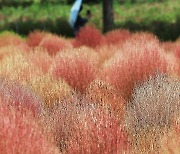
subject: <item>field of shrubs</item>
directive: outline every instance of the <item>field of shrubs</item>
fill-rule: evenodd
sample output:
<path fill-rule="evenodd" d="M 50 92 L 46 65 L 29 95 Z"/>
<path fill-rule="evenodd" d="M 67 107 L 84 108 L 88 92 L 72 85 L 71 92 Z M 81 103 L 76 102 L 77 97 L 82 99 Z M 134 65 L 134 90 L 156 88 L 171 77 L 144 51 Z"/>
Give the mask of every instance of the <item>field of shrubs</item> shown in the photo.
<path fill-rule="evenodd" d="M 103 34 L 94 27 L 88 25 L 82 28 L 77 36 L 73 39 L 69 39 L 46 32 L 37 31 L 31 32 L 25 39 L 14 33 L 4 32 L 0 34 L 0 153 L 5 154 L 94 154 L 125 154 L 136 153 L 153 154 L 157 153 L 164 154 L 180 154 L 180 39 L 173 42 L 160 42 L 155 35 L 145 32 L 132 33 L 125 29 L 116 30 Z"/>

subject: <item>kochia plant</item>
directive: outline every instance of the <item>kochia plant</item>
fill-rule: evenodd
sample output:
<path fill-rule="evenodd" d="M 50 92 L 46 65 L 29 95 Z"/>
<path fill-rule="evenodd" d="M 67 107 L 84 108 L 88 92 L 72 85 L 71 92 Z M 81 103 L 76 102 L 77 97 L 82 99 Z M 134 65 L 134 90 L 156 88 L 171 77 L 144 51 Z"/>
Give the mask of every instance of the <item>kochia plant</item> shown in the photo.
<path fill-rule="evenodd" d="M 46 136 L 41 130 L 41 128 L 35 120 L 30 114 L 22 114 L 21 112 L 10 106 L 2 105 L 3 102 L 0 102 L 0 152 L 4 154 L 16 154 L 20 153 L 27 154 L 53 154 L 59 154 L 58 149 L 54 147 L 52 143 L 50 143 L 50 142 Z"/>
<path fill-rule="evenodd" d="M 143 82 L 149 79 L 150 76 L 154 76 L 157 72 L 162 73 L 166 73 L 167 71 L 167 64 L 165 59 L 162 54 L 161 48 L 159 46 L 154 40 L 149 42 L 149 44 L 147 44 L 147 40 L 137 40 L 133 38 L 126 42 L 124 45 L 121 49 L 117 52 L 107 61 L 104 64 L 102 71 L 100 74 L 100 79 L 104 80 L 108 83 L 114 85 L 121 95 L 126 99 L 131 99 L 131 95 L 135 85 Z"/>
<path fill-rule="evenodd" d="M 98 69 L 98 54 L 91 51 L 89 51 L 85 48 L 79 48 L 81 49 L 77 49 L 70 51 L 69 50 L 65 52 L 60 53 L 55 57 L 51 70 L 52 75 L 57 79 L 63 79 L 71 86 L 76 90 L 80 92 L 84 93 L 87 87 L 90 83 L 95 77 L 97 73 Z"/>
<path fill-rule="evenodd" d="M 81 28 L 80 31 L 76 37 L 73 43 L 74 47 L 79 47 L 84 45 L 89 47 L 94 48 L 101 45 L 102 44 L 104 39 L 103 36 L 99 30 L 92 26 L 88 26 Z"/>

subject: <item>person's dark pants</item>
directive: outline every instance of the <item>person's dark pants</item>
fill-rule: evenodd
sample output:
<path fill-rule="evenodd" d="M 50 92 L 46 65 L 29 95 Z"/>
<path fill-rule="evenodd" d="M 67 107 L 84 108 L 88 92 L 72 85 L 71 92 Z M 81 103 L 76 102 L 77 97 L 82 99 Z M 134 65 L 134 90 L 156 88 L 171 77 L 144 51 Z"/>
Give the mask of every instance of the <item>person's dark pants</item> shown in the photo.
<path fill-rule="evenodd" d="M 85 18 L 81 18 L 83 17 L 79 16 L 78 15 L 77 20 L 73 29 L 73 32 L 75 36 L 76 36 L 82 26 L 83 26 L 89 21 Z"/>

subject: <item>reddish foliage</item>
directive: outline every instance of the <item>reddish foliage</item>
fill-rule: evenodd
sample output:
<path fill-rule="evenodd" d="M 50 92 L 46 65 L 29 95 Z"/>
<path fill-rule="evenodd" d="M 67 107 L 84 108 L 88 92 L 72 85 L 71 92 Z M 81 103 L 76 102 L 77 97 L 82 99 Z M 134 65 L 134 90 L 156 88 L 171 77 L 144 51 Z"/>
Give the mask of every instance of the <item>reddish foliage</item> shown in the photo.
<path fill-rule="evenodd" d="M 30 62 L 42 70 L 42 72 L 46 73 L 48 72 L 50 67 L 52 63 L 52 58 L 49 54 L 45 52 L 40 49 L 35 49 L 35 50 L 31 52 L 28 54 L 27 55 L 27 59 L 31 61 Z"/>
<path fill-rule="evenodd" d="M 49 54 L 52 55 L 56 55 L 56 53 L 57 53 L 68 48 L 70 48 L 70 46 L 69 42 L 68 42 L 63 38 L 61 38 L 57 36 L 53 35 L 49 35 L 49 36 L 44 37 L 41 42 L 39 46 L 43 48 L 44 49 L 46 49 Z"/>
<path fill-rule="evenodd" d="M 120 120 L 123 120 L 124 113 L 124 109 L 125 101 L 118 93 L 116 89 L 111 85 L 99 80 L 94 80 L 90 85 L 87 90 L 87 95 L 91 100 L 92 102 L 96 102 L 97 104 L 106 105 L 113 109 L 117 115 Z"/>
<path fill-rule="evenodd" d="M 95 78 L 97 71 L 98 56 L 97 53 L 89 52 L 88 50 L 80 49 L 79 50 L 69 51 L 58 54 L 55 58 L 51 70 L 52 75 L 57 79 L 61 78 L 63 79 L 71 86 L 76 90 L 77 90 L 83 93 L 92 80 Z"/>
<path fill-rule="evenodd" d="M 14 45 L 14 46 L 19 45 L 24 43 L 25 42 L 21 39 L 23 38 L 21 38 L 17 35 L 9 33 L 4 33 L 6 34 L 2 34 L 0 37 L 0 47 Z"/>
<path fill-rule="evenodd" d="M 41 129 L 38 125 L 38 124 L 33 117 L 29 114 L 24 115 L 19 111 L 9 106 L 7 106 L 0 104 L 0 149 L 1 153 L 6 154 L 17 153 L 42 154 L 54 154 L 58 153 L 58 150 L 49 143 L 46 136 L 42 133 Z"/>
<path fill-rule="evenodd" d="M 100 57 L 100 64 L 102 64 L 110 58 L 117 52 L 122 48 L 122 45 L 106 45 L 96 48 L 96 50 L 98 53 Z"/>
<path fill-rule="evenodd" d="M 42 103 L 41 101 L 35 94 L 31 89 L 26 86 L 23 86 L 19 84 L 16 82 L 9 81 L 2 79 L 0 81 L 0 95 L 2 102 L 8 105 L 12 105 L 16 107 L 18 109 L 26 112 L 28 110 L 30 111 L 36 116 L 41 113 L 42 109 Z"/>
<path fill-rule="evenodd" d="M 177 70 L 177 74 L 178 74 L 180 78 L 180 45 L 179 43 L 176 47 L 175 52 L 175 56 L 177 57 L 177 61 L 176 62 L 178 66 Z"/>
<path fill-rule="evenodd" d="M 158 43 L 159 43 L 159 41 L 156 35 L 153 34 L 148 32 L 137 32 L 139 33 L 135 33 L 131 35 L 131 40 L 128 40 L 131 41 L 133 40 L 138 41 L 146 41 L 149 42 L 147 41 L 153 42 L 151 41 Z"/>
<path fill-rule="evenodd" d="M 180 59 L 180 44 L 178 46 L 177 44 L 175 51 L 175 55 L 178 56 L 176 57 Z"/>
<path fill-rule="evenodd" d="M 0 60 L 2 60 L 7 57 L 10 56 L 15 53 L 18 54 L 23 54 L 24 52 L 20 49 L 18 47 L 12 46 L 3 46 L 5 47 L 1 47 L 0 50 Z"/>
<path fill-rule="evenodd" d="M 161 148 L 159 153 L 162 154 L 178 154 L 180 150 L 180 133 L 175 131 L 175 130 L 172 131 L 164 135 L 164 137 L 162 137 L 161 142 L 162 143 Z"/>
<path fill-rule="evenodd" d="M 162 54 L 164 55 L 167 62 L 167 73 L 170 77 L 171 76 L 177 77 L 178 75 L 178 71 L 179 67 L 178 63 L 178 59 L 174 54 L 173 52 L 167 52 Z"/>
<path fill-rule="evenodd" d="M 44 127 L 42 127 L 46 129 L 50 132 L 54 139 L 56 145 L 60 147 L 61 151 L 66 145 L 66 143 L 69 139 L 73 133 L 73 129 L 76 129 L 74 128 L 79 126 L 78 125 L 76 127 L 75 123 L 77 124 L 77 120 L 78 112 L 79 108 L 78 107 L 79 100 L 73 96 L 71 97 L 73 98 L 61 100 L 60 102 L 54 102 L 53 107 L 52 105 L 51 109 L 46 110 L 46 111 L 43 118 L 44 118 L 43 123 L 44 121 Z"/>
<path fill-rule="evenodd" d="M 19 36 L 14 34 L 12 34 L 8 32 L 4 34 L 1 34 L 0 37 L 0 47 L 7 46 L 11 46 L 12 45 L 16 46 L 17 45 L 24 44 L 24 43 L 23 39 Z"/>
<path fill-rule="evenodd" d="M 128 148 L 127 134 L 124 132 L 121 126 L 119 126 L 119 123 L 115 116 L 114 117 L 111 111 L 111 114 L 102 107 L 98 107 L 95 105 L 89 104 L 80 111 L 78 118 L 78 124 L 75 128 L 75 131 L 72 136 L 67 145 L 67 147 L 64 152 L 64 153 L 75 154 L 77 153 L 82 154 L 87 154 L 91 153 L 96 154 L 103 154 L 116 153 L 120 154 L 125 152 Z"/>
<path fill-rule="evenodd" d="M 28 52 L 32 49 L 25 43 L 22 43 L 16 46 L 20 51 L 24 52 Z"/>
<path fill-rule="evenodd" d="M 54 102 L 57 102 L 62 103 L 59 101 L 69 98 L 71 98 L 74 93 L 75 93 L 71 87 L 64 81 L 59 79 L 60 80 L 55 80 L 51 75 L 47 74 L 45 75 L 31 78 L 29 82 L 28 82 L 36 93 L 37 94 L 43 99 L 44 107 L 48 108 L 49 109 L 54 106 Z"/>
<path fill-rule="evenodd" d="M 113 44 L 114 45 L 119 44 L 117 45 L 124 43 L 129 37 L 130 39 L 131 33 L 127 30 L 115 30 L 110 32 L 109 32 L 105 35 L 106 39 L 106 43 L 109 44 Z"/>
<path fill-rule="evenodd" d="M 174 52 L 175 48 L 176 48 L 176 44 L 173 42 L 169 42 L 171 41 L 167 42 L 163 42 L 161 43 L 162 47 L 163 48 L 165 52 Z"/>
<path fill-rule="evenodd" d="M 50 35 L 50 34 L 38 31 L 33 31 L 35 32 L 31 32 L 28 36 L 27 39 L 27 43 L 30 47 L 34 47 L 39 46 L 40 43 L 45 36 Z"/>
<path fill-rule="evenodd" d="M 92 26 L 87 26 L 82 28 L 81 28 L 73 43 L 74 48 L 75 47 L 79 47 L 84 45 L 90 47 L 94 48 L 102 44 L 104 38 L 103 37 L 103 36 L 99 30 Z"/>
<path fill-rule="evenodd" d="M 157 72 L 162 73 L 166 73 L 167 69 L 167 65 L 165 59 L 162 57 L 161 52 L 161 48 L 155 43 L 153 41 L 146 45 L 147 41 L 146 39 L 145 41 L 139 40 L 141 41 L 132 40 L 132 42 L 130 41 L 124 45 L 125 46 L 121 49 L 123 53 L 117 53 L 105 64 L 101 74 L 100 77 L 103 80 L 115 86 L 124 97 L 124 98 L 129 99 L 131 96 L 132 91 L 135 85 L 146 80 L 151 76 L 155 75 Z"/>
<path fill-rule="evenodd" d="M 1 77 L 7 78 L 11 80 L 17 80 L 21 82 L 25 82 L 29 80 L 30 78 L 35 76 L 39 76 L 43 74 L 41 70 L 39 69 L 34 65 L 28 61 L 27 60 L 25 56 L 25 54 L 21 54 L 20 52 L 16 52 L 14 53 L 12 55 L 12 53 L 7 57 L 3 58 L 0 64 L 1 70 L 0 68 L 0 73 Z"/>

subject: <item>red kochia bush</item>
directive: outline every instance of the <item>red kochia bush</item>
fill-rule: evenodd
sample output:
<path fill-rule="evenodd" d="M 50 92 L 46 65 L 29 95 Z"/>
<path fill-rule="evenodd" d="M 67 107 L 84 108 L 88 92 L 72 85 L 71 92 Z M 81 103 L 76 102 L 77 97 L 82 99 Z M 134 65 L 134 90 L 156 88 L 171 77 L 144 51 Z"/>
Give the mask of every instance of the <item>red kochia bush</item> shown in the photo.
<path fill-rule="evenodd" d="M 175 55 L 178 56 L 176 57 L 180 59 L 180 44 L 178 46 L 177 44 L 175 51 Z"/>
<path fill-rule="evenodd" d="M 105 35 L 106 43 L 110 45 L 111 44 L 115 45 L 118 44 L 118 45 L 123 43 L 124 42 L 129 38 L 130 38 L 131 34 L 128 30 L 114 30 L 109 32 Z"/>
<path fill-rule="evenodd" d="M 49 35 L 45 37 L 44 37 L 40 43 L 40 45 L 39 46 L 46 50 L 47 50 L 47 52 L 51 55 L 56 55 L 56 53 L 57 53 L 68 48 L 71 48 L 70 43 L 68 42 L 63 38 L 53 35 Z"/>
<path fill-rule="evenodd" d="M 121 52 L 122 53 L 118 52 L 110 59 L 105 64 L 100 76 L 101 79 L 115 86 L 120 93 L 125 97 L 123 98 L 129 99 L 131 96 L 132 91 L 135 85 L 136 84 L 140 83 L 146 80 L 151 76 L 154 76 L 157 72 L 162 73 L 166 73 L 167 69 L 167 65 L 165 60 L 162 56 L 161 53 L 161 49 L 158 45 L 158 44 L 150 40 L 148 45 L 147 40 L 143 41 L 144 40 L 137 41 L 133 39 L 132 42 L 128 41 L 123 47 Z"/>
<path fill-rule="evenodd" d="M 153 34 L 148 32 L 138 32 L 131 35 L 131 41 L 134 41 L 132 40 L 137 41 L 146 41 L 149 42 L 147 41 L 153 42 L 151 41 L 158 43 L 159 43 L 159 41 L 156 35 Z"/>
<path fill-rule="evenodd" d="M 167 42 L 161 42 L 161 45 L 165 52 L 174 52 L 174 51 L 176 47 L 176 43 L 174 42 L 169 41 Z"/>
<path fill-rule="evenodd" d="M 94 48 L 102 44 L 103 38 L 103 36 L 99 30 L 92 26 L 87 26 L 82 28 L 81 27 L 80 31 L 76 37 L 73 43 L 74 47 L 77 47 L 85 45 L 86 46 Z"/>
<path fill-rule="evenodd" d="M 33 31 L 35 32 L 31 32 L 28 36 L 27 39 L 27 44 L 31 47 L 35 47 L 39 46 L 40 43 L 45 36 L 50 35 L 50 34 L 43 32 L 37 31 Z"/>
<path fill-rule="evenodd" d="M 64 151 L 64 153 L 73 154 L 91 154 L 89 153 L 98 154 L 113 154 L 117 153 L 119 154 L 124 153 L 127 149 L 128 148 L 127 135 L 123 130 L 115 116 L 113 116 L 112 112 L 111 114 L 102 107 L 91 104 L 89 104 L 83 108 L 80 112 L 78 116 L 78 122 L 76 127 L 75 128 L 75 132 L 72 136 L 67 145 L 67 147 Z"/>
<path fill-rule="evenodd" d="M 8 81 L 4 79 L 0 79 L 0 94 L 1 100 L 2 100 L 4 104 L 11 105 L 15 106 L 17 109 L 24 110 L 24 111 L 28 110 L 34 114 L 36 116 L 41 113 L 42 109 L 42 106 L 41 106 L 43 103 L 41 101 L 29 87 L 20 85 L 19 83 L 11 81 Z"/>
<path fill-rule="evenodd" d="M 4 57 L 0 63 L 0 76 L 6 78 L 6 79 L 17 80 L 21 82 L 26 82 L 30 79 L 35 76 L 39 76 L 43 74 L 43 72 L 34 65 L 28 61 L 24 54 L 23 54 L 20 52 L 15 52 L 6 57 Z"/>
<path fill-rule="evenodd" d="M 42 132 L 40 127 L 33 117 L 29 114 L 22 114 L 21 112 L 10 106 L 6 106 L 2 104 L 4 102 L 1 102 L 0 105 L 0 152 L 3 154 L 53 154 L 58 154 L 58 150 L 48 141 L 46 136 Z"/>
<path fill-rule="evenodd" d="M 28 60 L 33 64 L 39 68 L 43 73 L 47 73 L 49 70 L 50 66 L 52 63 L 52 58 L 46 51 L 45 53 L 42 49 L 36 48 L 38 49 L 34 49 L 32 52 L 28 52 L 30 53 L 26 55 Z"/>
<path fill-rule="evenodd" d="M 60 53 L 56 56 L 53 62 L 51 70 L 52 75 L 57 79 L 61 78 L 63 79 L 71 86 L 76 90 L 80 91 L 81 92 L 85 92 L 86 88 L 95 77 L 97 72 L 98 58 L 98 54 L 91 51 L 89 51 L 85 48 L 81 48 L 73 51 L 68 51 Z"/>
<path fill-rule="evenodd" d="M 161 142 L 162 143 L 161 148 L 159 153 L 162 154 L 178 154 L 180 151 L 180 133 L 174 130 L 172 130 L 172 131 L 166 134 L 162 137 Z"/>
<path fill-rule="evenodd" d="M 177 73 L 180 77 L 180 45 L 179 43 L 176 47 L 175 52 L 174 50 L 175 54 L 175 55 L 177 58 L 176 62 L 178 66 L 177 71 Z"/>
<path fill-rule="evenodd" d="M 66 147 L 66 143 L 72 135 L 74 132 L 72 130 L 79 126 L 74 124 L 78 124 L 77 119 L 79 109 L 78 106 L 79 100 L 72 95 L 72 98 L 68 99 L 66 98 L 63 100 L 59 101 L 55 101 L 53 105 L 51 105 L 51 109 L 50 110 L 46 110 L 45 115 L 44 113 L 42 117 L 44 124 L 43 128 L 49 130 L 53 137 L 56 145 L 60 147 L 61 151 L 62 151 L 63 148 Z"/>
<path fill-rule="evenodd" d="M 0 35 L 0 47 L 14 45 L 14 46 L 19 45 L 24 43 L 23 39 L 19 36 L 15 34 L 9 32 L 5 32 L 5 33 Z"/>
<path fill-rule="evenodd" d="M 124 108 L 125 100 L 119 94 L 117 90 L 111 85 L 99 80 L 94 80 L 87 89 L 86 95 L 90 98 L 92 102 L 96 102 L 97 104 L 106 105 L 110 107 L 116 114 L 120 120 L 123 120 L 124 114 Z"/>

